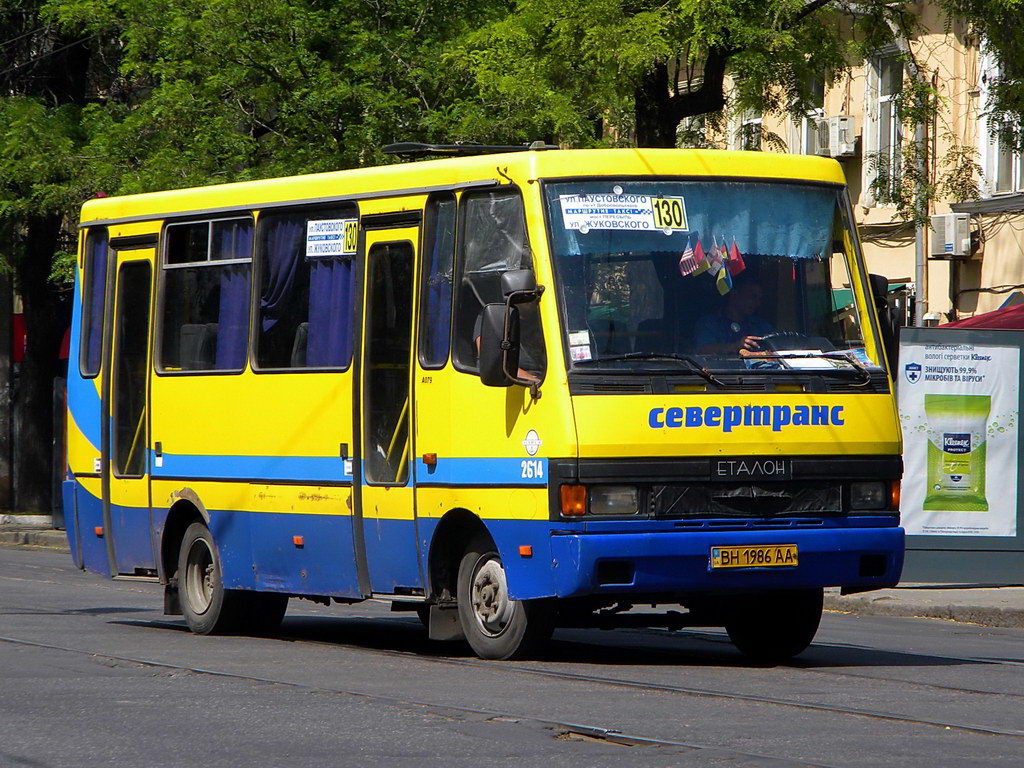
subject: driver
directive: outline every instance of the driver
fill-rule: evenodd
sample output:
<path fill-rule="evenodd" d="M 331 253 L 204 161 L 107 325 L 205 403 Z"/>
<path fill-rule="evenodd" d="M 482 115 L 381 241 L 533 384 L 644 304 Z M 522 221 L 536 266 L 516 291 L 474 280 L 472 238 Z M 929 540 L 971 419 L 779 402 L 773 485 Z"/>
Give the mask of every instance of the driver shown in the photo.
<path fill-rule="evenodd" d="M 698 322 L 695 329 L 696 346 L 699 353 L 729 356 L 754 357 L 763 354 L 761 339 L 774 331 L 771 325 L 757 314 L 763 300 L 763 288 L 750 276 L 744 275 L 742 279 L 734 278 L 734 284 L 724 305 L 719 312 Z"/>

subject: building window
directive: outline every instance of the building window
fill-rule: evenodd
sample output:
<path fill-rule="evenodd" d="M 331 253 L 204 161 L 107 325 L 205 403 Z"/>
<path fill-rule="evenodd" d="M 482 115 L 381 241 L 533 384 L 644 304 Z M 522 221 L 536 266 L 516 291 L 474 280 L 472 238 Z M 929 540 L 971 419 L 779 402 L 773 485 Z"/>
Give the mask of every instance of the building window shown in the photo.
<path fill-rule="evenodd" d="M 346 368 L 351 360 L 353 338 L 354 262 L 358 239 L 358 213 L 355 205 L 342 205 L 329 208 L 262 215 L 259 222 L 257 259 L 259 280 L 259 299 L 256 331 L 255 368 L 264 369 Z"/>
<path fill-rule="evenodd" d="M 866 144 L 865 183 L 864 187 L 868 196 L 867 202 L 873 205 L 875 196 L 881 193 L 883 198 L 895 194 L 900 185 L 901 175 L 903 129 L 898 113 L 899 96 L 902 90 L 904 68 L 902 60 L 893 53 L 887 52 L 869 59 L 867 70 L 867 115 L 868 123 L 865 133 Z"/>
<path fill-rule="evenodd" d="M 199 371 L 239 371 L 245 367 L 248 345 L 252 240 L 252 218 L 235 218 L 219 220 L 167 225 L 164 234 L 164 250 L 161 331 L 159 366 L 162 372 Z"/>
<path fill-rule="evenodd" d="M 825 117 L 824 106 L 825 86 L 824 81 L 818 78 L 812 78 L 809 83 L 812 107 L 807 110 L 798 127 L 799 135 L 797 145 L 799 154 L 818 154 L 820 145 L 819 138 L 819 121 Z"/>
<path fill-rule="evenodd" d="M 990 88 L 999 80 L 1000 70 L 993 56 L 983 49 L 979 71 L 981 104 L 981 111 L 979 137 L 979 154 L 982 164 L 984 191 L 989 195 L 1012 193 L 1024 190 L 1024 157 L 1020 151 L 1015 148 L 1009 138 L 1001 134 L 999 130 L 1003 125 L 992 112 L 993 106 Z"/>
<path fill-rule="evenodd" d="M 751 110 L 746 110 L 739 113 L 735 121 L 729 148 L 736 150 L 753 151 L 761 150 L 763 134 L 762 128 L 763 118 L 762 114 Z"/>

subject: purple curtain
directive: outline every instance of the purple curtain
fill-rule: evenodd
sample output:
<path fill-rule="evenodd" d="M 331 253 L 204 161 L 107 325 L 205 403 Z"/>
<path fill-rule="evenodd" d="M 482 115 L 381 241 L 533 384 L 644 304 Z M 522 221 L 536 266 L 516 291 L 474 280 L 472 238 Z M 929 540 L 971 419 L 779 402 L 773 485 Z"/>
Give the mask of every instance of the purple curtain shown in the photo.
<path fill-rule="evenodd" d="M 218 370 L 229 370 L 243 367 L 247 356 L 250 294 L 250 263 L 220 266 L 220 286 L 216 351 L 214 368 Z M 250 258 L 252 250 L 252 226 L 250 221 L 233 221 L 219 225 L 215 223 L 213 242 L 217 259 L 237 259 Z"/>
<path fill-rule="evenodd" d="M 260 301 L 260 314 L 262 329 L 265 332 L 273 328 L 285 313 L 285 306 L 292 293 L 300 260 L 299 251 L 305 232 L 305 216 L 279 218 L 267 227 L 264 256 L 262 267 L 262 293 Z"/>
<path fill-rule="evenodd" d="M 352 338 L 352 322 L 353 275 L 352 260 L 348 257 L 332 257 L 309 260 L 310 277 L 309 294 L 308 337 L 306 353 L 306 365 L 310 367 L 342 367 L 348 364 L 351 356 Z"/>
<path fill-rule="evenodd" d="M 87 322 L 83 328 L 85 335 L 85 373 L 90 376 L 98 373 L 101 363 L 102 341 L 102 333 L 104 314 L 108 251 L 108 237 L 106 227 L 88 232 L 86 257 L 90 275 Z"/>

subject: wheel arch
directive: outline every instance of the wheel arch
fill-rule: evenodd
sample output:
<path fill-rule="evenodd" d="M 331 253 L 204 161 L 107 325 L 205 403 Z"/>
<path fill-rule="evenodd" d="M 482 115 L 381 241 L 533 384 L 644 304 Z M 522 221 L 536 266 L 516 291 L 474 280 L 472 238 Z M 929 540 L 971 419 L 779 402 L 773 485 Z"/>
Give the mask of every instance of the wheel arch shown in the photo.
<path fill-rule="evenodd" d="M 459 563 L 468 544 L 476 536 L 480 534 L 486 535 L 494 542 L 493 536 L 481 518 L 477 515 L 464 508 L 454 508 L 445 513 L 435 527 L 429 545 L 427 561 L 427 595 L 439 601 L 454 600 L 456 593 L 456 585 Z"/>
<path fill-rule="evenodd" d="M 188 527 L 194 522 L 202 522 L 209 526 L 210 522 L 210 515 L 196 493 L 190 487 L 171 493 L 172 503 L 164 520 L 160 540 L 159 576 L 162 583 L 168 584 L 177 571 L 177 563 L 181 542 Z"/>

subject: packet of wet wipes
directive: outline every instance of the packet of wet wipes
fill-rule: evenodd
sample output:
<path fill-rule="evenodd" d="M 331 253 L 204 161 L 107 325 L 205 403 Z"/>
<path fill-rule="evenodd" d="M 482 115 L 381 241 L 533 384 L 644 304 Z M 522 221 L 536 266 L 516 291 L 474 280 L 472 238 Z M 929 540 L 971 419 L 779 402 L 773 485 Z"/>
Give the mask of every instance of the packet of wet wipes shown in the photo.
<path fill-rule="evenodd" d="M 956 511 L 985 511 L 989 509 L 985 488 L 987 424 L 992 400 L 989 395 L 925 395 L 925 410 L 928 420 L 927 470 L 927 491 L 923 506 L 927 510 Z"/>

